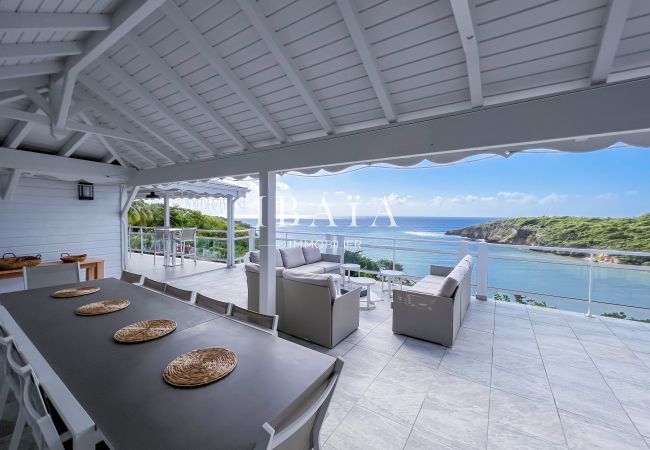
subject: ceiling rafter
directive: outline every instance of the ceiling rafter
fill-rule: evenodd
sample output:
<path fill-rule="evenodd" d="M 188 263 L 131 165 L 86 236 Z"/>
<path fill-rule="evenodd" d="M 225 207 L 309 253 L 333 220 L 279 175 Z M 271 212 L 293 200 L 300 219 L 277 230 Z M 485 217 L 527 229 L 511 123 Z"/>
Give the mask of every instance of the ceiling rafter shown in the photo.
<path fill-rule="evenodd" d="M 117 160 L 119 164 L 128 168 L 130 160 L 127 163 L 127 159 L 122 157 L 109 142 L 109 138 L 100 135 L 96 135 L 98 139 L 106 149 L 111 158 L 103 158 L 106 160 L 102 161 L 109 163 L 114 161 L 112 160 Z M 78 112 L 78 117 L 85 123 L 89 125 L 97 126 L 97 124 L 86 114 L 82 112 Z M 137 166 L 131 162 L 131 165 L 138 167 Z"/>
<path fill-rule="evenodd" d="M 610 0 L 607 14 L 595 62 L 592 69 L 591 80 L 591 84 L 600 84 L 606 82 L 614 63 L 620 40 L 622 36 L 631 4 L 631 0 Z"/>
<path fill-rule="evenodd" d="M 148 90 L 132 77 L 121 67 L 106 56 L 102 56 L 96 61 L 118 80 L 156 109 L 164 116 L 176 126 L 183 131 L 202 147 L 202 148 L 214 156 L 219 154 L 211 143 L 190 126 L 181 119 L 167 106 L 158 99 Z"/>
<path fill-rule="evenodd" d="M 79 74 L 85 68 L 160 6 L 165 0 L 128 0 L 123 2 L 121 6 L 111 17 L 111 28 L 93 33 L 84 44 L 84 50 L 82 54 L 68 57 L 65 61 L 65 67 L 62 73 L 52 77 L 50 89 L 50 100 L 53 106 L 53 119 L 52 124 L 54 129 L 63 128 L 68 116 L 75 84 Z"/>
<path fill-rule="evenodd" d="M 139 149 L 133 143 L 129 143 L 125 141 L 120 141 L 118 146 L 125 147 L 132 152 L 136 154 L 145 161 L 154 167 L 158 166 L 158 163 Z"/>
<path fill-rule="evenodd" d="M 350 35 L 364 66 L 366 72 L 388 122 L 394 122 L 398 119 L 386 84 L 375 57 L 372 51 L 371 45 L 368 40 L 361 25 L 359 15 L 355 5 L 352 4 L 352 0 L 337 0 L 338 7 L 341 12 Z"/>
<path fill-rule="evenodd" d="M 37 31 L 42 32 L 65 31 L 98 31 L 110 29 L 111 24 L 111 16 L 104 14 L 86 14 L 64 13 L 26 13 L 4 12 L 0 14 L 0 31 Z"/>
<path fill-rule="evenodd" d="M 7 79 L 22 78 L 40 75 L 48 75 L 62 71 L 63 65 L 60 61 L 48 61 L 46 62 L 3 66 L 0 72 L 0 80 Z"/>
<path fill-rule="evenodd" d="M 68 121 L 64 129 L 114 137 L 120 139 L 130 141 L 141 142 L 138 138 L 127 132 L 103 127 L 90 126 L 74 121 Z M 0 117 L 4 117 L 16 120 L 30 122 L 37 124 L 46 126 L 50 124 L 50 120 L 46 117 L 39 114 L 7 107 L 5 106 L 0 106 Z"/>
<path fill-rule="evenodd" d="M 13 91 L 22 89 L 24 87 L 29 86 L 33 87 L 40 88 L 47 85 L 49 81 L 48 75 L 39 75 L 41 76 L 36 76 L 16 79 L 0 80 L 0 92 Z"/>
<path fill-rule="evenodd" d="M 18 148 L 27 136 L 33 127 L 34 123 L 29 121 L 19 121 L 14 124 L 9 132 L 5 138 L 3 142 L 3 146 L 10 148 Z M 29 113 L 37 113 L 40 109 L 36 104 L 31 104 L 28 110 Z"/>
<path fill-rule="evenodd" d="M 107 103 L 119 111 L 148 132 L 161 141 L 165 145 L 159 145 L 153 142 L 150 146 L 158 153 L 171 162 L 190 159 L 188 154 L 178 149 L 177 144 L 155 125 L 144 119 L 130 107 L 124 104 L 106 89 L 93 79 L 85 74 L 80 74 L 79 81 L 91 90 L 95 94 L 103 99 Z"/>
<path fill-rule="evenodd" d="M 58 154 L 61 156 L 68 157 L 78 150 L 89 137 L 89 133 L 75 132 L 66 140 Z"/>
<path fill-rule="evenodd" d="M 181 76 L 173 69 L 149 46 L 139 38 L 132 35 L 126 37 L 127 42 L 136 49 L 139 54 L 145 58 L 147 62 L 153 66 L 158 70 L 169 80 L 185 95 L 192 100 L 195 105 L 209 118 L 227 134 L 234 142 L 245 150 L 249 150 L 252 148 L 249 142 L 243 137 L 213 108 L 183 80 Z"/>
<path fill-rule="evenodd" d="M 333 133 L 335 128 L 327 114 L 318 101 L 314 93 L 301 73 L 292 60 L 286 53 L 284 47 L 278 39 L 276 33 L 271 28 L 266 19 L 257 9 L 253 0 L 238 0 L 238 4 L 264 42 L 271 52 L 309 109 L 316 118 L 324 130 L 329 134 Z"/>
<path fill-rule="evenodd" d="M 22 89 L 26 95 L 32 102 L 36 106 L 49 116 L 50 112 L 49 105 L 45 97 L 40 94 L 37 90 L 31 87 L 26 87 Z"/>
<path fill-rule="evenodd" d="M 207 40 L 184 14 L 181 9 L 172 2 L 166 2 L 161 9 L 165 14 L 176 26 L 180 31 L 227 83 L 230 87 L 248 106 L 258 117 L 269 130 L 278 139 L 282 142 L 290 141 L 289 137 L 270 115 L 259 101 L 250 91 L 229 66 L 217 51 Z"/>
<path fill-rule="evenodd" d="M 65 42 L 49 42 L 29 43 L 7 44 L 0 44 L 0 58 L 4 59 L 11 58 L 26 58 L 30 57 L 34 58 L 55 57 L 74 55 L 81 54 L 83 50 L 81 42 L 71 41 Z"/>
<path fill-rule="evenodd" d="M 478 44 L 478 40 L 476 34 L 476 29 L 472 13 L 473 4 L 473 0 L 452 0 L 451 4 L 455 21 L 458 29 L 466 60 L 467 74 L 469 83 L 470 99 L 472 107 L 482 106 L 484 101 L 483 97 L 481 75 L 480 60 Z"/>

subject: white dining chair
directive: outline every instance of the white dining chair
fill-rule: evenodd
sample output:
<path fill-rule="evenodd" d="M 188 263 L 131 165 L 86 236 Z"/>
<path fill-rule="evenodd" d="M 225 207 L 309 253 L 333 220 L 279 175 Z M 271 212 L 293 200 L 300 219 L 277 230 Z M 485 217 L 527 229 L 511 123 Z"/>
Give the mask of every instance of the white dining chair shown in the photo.
<path fill-rule="evenodd" d="M 24 383 L 22 400 L 24 407 L 26 422 L 30 429 L 37 446 L 40 450 L 64 450 L 63 441 L 71 439 L 70 433 L 66 432 L 61 436 L 57 430 L 52 417 L 47 410 L 43 396 L 41 392 L 39 384 L 34 372 L 31 369 Z"/>
<path fill-rule="evenodd" d="M 8 397 L 10 390 L 8 381 L 9 368 L 7 360 L 7 350 L 10 345 L 12 345 L 13 339 L 0 323 L 0 391 L 0 422 L 4 415 L 5 408 L 8 401 Z"/>
<path fill-rule="evenodd" d="M 196 238 L 197 228 L 183 228 L 178 236 L 174 238 L 174 242 L 180 244 L 181 248 L 181 265 L 183 265 L 186 253 L 186 242 L 192 242 L 193 253 L 191 254 L 196 264 L 197 258 L 197 253 Z"/>
<path fill-rule="evenodd" d="M 8 371 L 6 372 L 7 376 L 5 382 L 8 384 L 9 390 L 15 397 L 18 403 L 18 414 L 8 449 L 11 450 L 18 450 L 26 422 L 26 413 L 23 400 L 23 390 L 27 379 L 32 371 L 31 366 L 25 362 L 12 341 L 7 347 L 6 355 Z"/>
<path fill-rule="evenodd" d="M 287 417 L 296 417 L 294 420 L 276 429 L 271 426 L 268 421 L 264 423 L 256 441 L 255 450 L 269 450 L 278 448 L 297 449 L 319 449 L 319 435 L 324 418 L 342 369 L 344 361 L 339 357 L 335 363 L 333 371 L 330 377 L 324 381 L 311 401 L 301 404 L 288 413 Z"/>
<path fill-rule="evenodd" d="M 73 263 L 44 264 L 32 267 L 23 267 L 23 280 L 25 289 L 31 289 L 66 284 L 77 283 L 81 281 L 80 276 L 80 265 L 78 261 Z"/>

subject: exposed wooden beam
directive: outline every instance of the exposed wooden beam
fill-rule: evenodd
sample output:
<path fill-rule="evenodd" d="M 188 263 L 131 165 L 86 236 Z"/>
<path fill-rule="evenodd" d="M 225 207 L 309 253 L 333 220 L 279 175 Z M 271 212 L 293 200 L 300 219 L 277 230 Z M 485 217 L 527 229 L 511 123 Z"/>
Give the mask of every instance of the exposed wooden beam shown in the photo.
<path fill-rule="evenodd" d="M 136 170 L 116 165 L 50 155 L 0 147 L 0 167 L 20 170 L 28 173 L 58 176 L 74 179 L 83 179 L 95 182 L 127 182 L 133 175 Z"/>
<path fill-rule="evenodd" d="M 175 162 L 190 159 L 188 155 L 177 148 L 177 143 L 170 138 L 161 130 L 155 125 L 144 119 L 130 107 L 122 103 L 112 94 L 92 78 L 82 74 L 79 79 L 87 87 L 96 95 L 112 106 L 148 132 L 165 144 L 161 145 L 155 145 L 154 149 L 166 159 L 172 162 Z"/>
<path fill-rule="evenodd" d="M 0 44 L 0 58 L 32 58 L 55 57 L 82 54 L 83 47 L 80 42 L 70 41 L 65 42 L 53 42 L 10 44 Z"/>
<path fill-rule="evenodd" d="M 13 126 L 7 135 L 4 140 L 3 145 L 8 148 L 18 148 L 23 141 L 27 136 L 33 127 L 33 122 L 25 121 L 17 121 Z M 29 106 L 28 112 L 32 113 L 36 113 L 39 111 L 39 107 L 33 104 Z"/>
<path fill-rule="evenodd" d="M 111 24 L 111 17 L 103 14 L 84 14 L 52 13 L 26 13 L 4 12 L 0 14 L 0 31 L 17 31 L 22 32 L 31 31 L 44 32 L 67 31 L 90 31 L 107 30 Z"/>
<path fill-rule="evenodd" d="M 262 122 L 280 142 L 288 142 L 289 138 L 284 131 L 269 114 L 258 100 L 238 77 L 208 40 L 204 37 L 182 11 L 174 2 L 167 2 L 163 5 L 162 9 L 165 14 L 189 41 L 195 49 L 199 51 L 205 60 L 214 68 L 230 87 L 246 104 L 258 117 Z"/>
<path fill-rule="evenodd" d="M 47 61 L 47 62 L 28 64 L 24 64 L 3 66 L 0 72 L 0 80 L 7 79 L 22 78 L 40 75 L 56 73 L 61 71 L 63 67 L 62 63 L 58 61 Z"/>
<path fill-rule="evenodd" d="M 173 69 L 149 46 L 140 39 L 130 34 L 126 39 L 130 45 L 134 47 L 138 52 L 142 56 L 158 71 L 169 81 L 185 95 L 192 100 L 202 113 L 212 120 L 214 124 L 223 130 L 234 142 L 245 150 L 249 150 L 253 147 L 216 111 L 199 95 L 193 90 L 185 80 Z"/>
<path fill-rule="evenodd" d="M 78 132 L 74 132 L 71 137 L 67 139 L 58 154 L 61 156 L 68 157 L 72 155 L 87 139 L 90 135 L 88 133 Z"/>
<path fill-rule="evenodd" d="M 389 92 L 369 42 L 362 27 L 356 6 L 351 2 L 354 0 L 336 0 L 354 44 L 363 64 L 372 86 L 386 117 L 389 122 L 395 122 L 397 118 Z"/>
<path fill-rule="evenodd" d="M 5 80 L 0 80 L 0 92 L 13 91 L 21 89 L 27 86 L 35 87 L 39 88 L 45 86 L 49 83 L 49 77 L 45 75 L 31 77 Z"/>
<path fill-rule="evenodd" d="M 102 144 L 106 149 L 108 153 L 112 158 L 117 160 L 122 166 L 127 167 L 130 166 L 120 155 L 108 141 L 108 138 L 97 134 L 97 137 Z M 81 120 L 88 125 L 98 126 L 89 116 L 82 112 L 81 112 L 77 114 Z M 103 162 L 109 162 L 108 160 Z"/>
<path fill-rule="evenodd" d="M 63 130 L 71 130 L 113 137 L 124 140 L 139 142 L 139 138 L 127 132 L 103 127 L 91 126 L 72 121 L 68 121 Z M 50 122 L 48 118 L 39 114 L 7 107 L 3 106 L 0 106 L 0 117 L 10 118 L 16 120 L 25 121 L 47 126 Z"/>
<path fill-rule="evenodd" d="M 147 163 L 148 167 L 156 167 L 160 164 L 153 159 L 133 143 L 128 142 L 124 141 L 120 141 L 119 143 L 121 147 L 126 147 L 126 149 L 139 156 L 143 160 Z"/>
<path fill-rule="evenodd" d="M 144 170 L 138 173 L 132 181 L 133 184 L 144 185 L 218 177 L 253 174 L 262 171 L 287 171 L 383 161 L 388 162 L 396 159 L 433 156 L 450 162 L 473 154 L 486 153 L 501 154 L 503 146 L 525 146 L 533 148 L 578 138 L 610 136 L 617 140 L 624 140 L 626 133 L 650 132 L 650 102 L 647 97 L 650 90 L 650 77 L 557 94 L 551 96 L 474 109 L 432 118 L 398 123 L 320 138 L 225 156 L 210 160 Z"/>
<path fill-rule="evenodd" d="M 168 107 L 143 86 L 134 79 L 122 68 L 115 63 L 108 57 L 102 56 L 96 61 L 116 79 L 128 87 L 133 92 L 156 109 L 170 121 L 188 135 L 205 150 L 212 155 L 217 155 L 220 153 L 215 150 L 213 145 L 206 140 L 203 136 L 182 120 Z"/>
<path fill-rule="evenodd" d="M 309 109 L 325 131 L 329 134 L 333 133 L 335 127 L 318 101 L 314 93 L 301 73 L 293 61 L 286 53 L 283 45 L 277 37 L 275 31 L 273 31 L 264 15 L 259 12 L 253 0 L 238 0 L 238 4 L 273 55 Z"/>
<path fill-rule="evenodd" d="M 18 183 L 20 182 L 20 178 L 24 171 L 17 169 L 10 169 L 9 176 L 2 191 L 2 200 L 9 200 L 13 197 L 14 193 L 18 187 Z"/>
<path fill-rule="evenodd" d="M 22 89 L 26 95 L 32 102 L 35 105 L 39 107 L 42 111 L 48 115 L 50 112 L 49 105 L 45 97 L 42 96 L 37 90 L 32 87 L 26 87 Z"/>
<path fill-rule="evenodd" d="M 62 74 L 52 78 L 51 83 L 50 101 L 53 105 L 53 128 L 62 128 L 67 120 L 72 97 L 72 93 L 79 73 L 160 6 L 165 0 L 129 0 L 123 2 L 121 6 L 111 17 L 111 25 L 109 29 L 93 33 L 84 44 L 84 50 L 83 54 L 67 57 L 65 64 L 65 68 Z"/>
<path fill-rule="evenodd" d="M 121 215 L 123 218 L 127 216 L 129 210 L 133 202 L 136 198 L 140 188 L 139 186 L 135 186 L 130 189 L 124 205 L 121 211 Z"/>
<path fill-rule="evenodd" d="M 604 25 L 596 60 L 592 69 L 591 80 L 592 84 L 606 83 L 609 75 L 613 66 L 619 43 L 624 30 L 625 25 L 631 4 L 631 0 L 610 0 L 606 21 Z"/>
<path fill-rule="evenodd" d="M 482 106 L 483 102 L 482 83 L 481 78 L 480 59 L 476 31 L 472 14 L 473 0 L 452 0 L 451 5 L 465 55 L 466 60 L 467 74 L 469 82 L 470 99 L 472 107 Z"/>

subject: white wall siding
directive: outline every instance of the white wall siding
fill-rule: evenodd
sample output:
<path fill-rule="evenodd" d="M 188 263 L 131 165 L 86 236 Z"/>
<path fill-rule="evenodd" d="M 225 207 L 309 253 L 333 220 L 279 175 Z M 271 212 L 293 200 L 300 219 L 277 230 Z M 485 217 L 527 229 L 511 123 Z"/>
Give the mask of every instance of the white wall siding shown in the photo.
<path fill-rule="evenodd" d="M 44 261 L 57 260 L 62 252 L 73 254 L 87 253 L 90 257 L 105 258 L 105 276 L 119 276 L 121 270 L 119 202 L 119 186 L 94 185 L 95 199 L 91 201 L 78 201 L 76 182 L 57 181 L 23 176 L 11 200 L 0 201 L 0 254 L 11 252 L 17 255 L 30 255 L 41 254 Z M 17 279 L 0 280 L 0 293 L 22 289 L 22 280 Z"/>

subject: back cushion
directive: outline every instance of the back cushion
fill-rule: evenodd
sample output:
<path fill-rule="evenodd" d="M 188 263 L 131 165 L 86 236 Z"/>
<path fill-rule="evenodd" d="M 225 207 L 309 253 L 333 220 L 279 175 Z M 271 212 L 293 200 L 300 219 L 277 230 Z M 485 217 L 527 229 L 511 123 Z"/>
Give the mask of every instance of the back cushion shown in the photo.
<path fill-rule="evenodd" d="M 338 287 L 334 277 L 330 274 L 315 274 L 292 271 L 284 271 L 283 278 L 287 280 L 320 286 L 327 287 L 329 291 L 330 297 L 333 300 L 338 296 Z"/>
<path fill-rule="evenodd" d="M 456 265 L 440 286 L 438 294 L 440 296 L 447 297 L 451 297 L 456 289 L 465 277 L 470 275 L 468 273 L 470 264 L 467 261 L 463 260 Z"/>
<path fill-rule="evenodd" d="M 249 255 L 250 261 L 251 263 L 260 264 L 260 252 L 258 251 L 253 251 L 255 252 L 250 252 L 250 257 Z M 282 258 L 279 250 L 276 250 L 276 267 L 284 267 L 283 264 Z"/>
<path fill-rule="evenodd" d="M 319 248 L 314 246 L 311 246 L 302 248 L 303 254 L 307 264 L 318 262 L 322 260 L 321 253 Z"/>
<path fill-rule="evenodd" d="M 280 253 L 282 257 L 283 264 L 285 268 L 292 268 L 307 264 L 305 258 L 303 254 L 302 248 L 298 247 L 293 248 L 284 248 L 280 249 Z"/>

